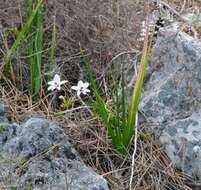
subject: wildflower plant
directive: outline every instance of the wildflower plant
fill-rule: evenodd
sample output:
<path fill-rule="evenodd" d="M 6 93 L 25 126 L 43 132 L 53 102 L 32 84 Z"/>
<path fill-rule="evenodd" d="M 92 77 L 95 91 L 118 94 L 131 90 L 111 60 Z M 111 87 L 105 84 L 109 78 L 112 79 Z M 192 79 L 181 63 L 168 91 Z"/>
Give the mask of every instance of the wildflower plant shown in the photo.
<path fill-rule="evenodd" d="M 62 102 L 60 106 L 63 111 L 68 110 L 71 106 L 72 108 L 75 102 L 76 102 L 76 98 L 74 97 L 65 97 L 61 95 L 62 96 L 59 96 L 60 101 Z"/>
<path fill-rule="evenodd" d="M 60 76 L 57 74 L 56 73 L 53 79 L 53 80 L 48 82 L 49 88 L 48 86 L 48 91 L 61 90 L 61 85 L 62 85 L 68 82 L 69 81 L 65 80 L 61 81 Z"/>
<path fill-rule="evenodd" d="M 82 83 L 84 82 L 80 80 L 80 82 L 79 80 L 77 86 L 73 86 L 70 88 L 77 91 L 77 95 L 78 97 L 82 94 L 86 95 L 86 94 L 90 92 L 89 88 L 88 90 L 89 84 L 88 82 Z"/>
<path fill-rule="evenodd" d="M 28 61 L 29 71 L 29 91 L 30 95 L 34 96 L 38 94 L 41 88 L 41 68 L 42 62 L 43 42 L 44 33 L 43 28 L 43 16 L 42 12 L 43 8 L 43 3 L 39 8 L 28 31 L 29 36 L 28 37 L 28 53 L 29 57 Z M 32 14 L 34 9 L 33 10 L 34 1 L 32 0 L 28 0 L 27 3 L 27 18 L 29 18 L 31 14 Z M 36 0 L 36 4 L 40 3 L 40 1 Z"/>
<path fill-rule="evenodd" d="M 126 104 L 125 87 L 125 82 L 123 73 L 122 71 L 121 90 L 121 97 L 119 97 L 119 89 L 118 91 L 119 82 L 117 82 L 115 91 L 114 100 L 114 107 L 108 105 L 100 93 L 94 78 L 89 68 L 89 62 L 86 57 L 82 50 L 82 60 L 86 65 L 86 69 L 88 73 L 90 82 L 91 84 L 91 88 L 95 95 L 95 99 L 92 102 L 92 106 L 101 118 L 107 130 L 109 135 L 112 139 L 112 142 L 115 147 L 121 154 L 126 155 L 128 152 L 128 148 L 131 141 L 133 137 L 135 131 L 135 127 L 136 117 L 138 110 L 138 106 L 140 99 L 144 78 L 146 69 L 148 62 L 148 58 L 150 50 L 151 40 L 149 44 L 148 35 L 148 30 L 145 38 L 143 50 L 140 64 L 140 68 L 134 88 L 132 98 L 127 108 Z"/>

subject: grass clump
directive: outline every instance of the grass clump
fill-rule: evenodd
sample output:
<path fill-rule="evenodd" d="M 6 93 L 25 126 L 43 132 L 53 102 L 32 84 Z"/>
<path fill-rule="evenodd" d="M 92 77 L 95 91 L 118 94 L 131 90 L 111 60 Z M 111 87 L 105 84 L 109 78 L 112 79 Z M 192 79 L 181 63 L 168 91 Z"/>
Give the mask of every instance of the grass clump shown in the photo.
<path fill-rule="evenodd" d="M 89 70 L 89 66 L 85 56 L 82 57 L 85 63 L 87 63 L 87 71 L 88 71 L 92 89 L 95 95 L 95 99 L 92 105 L 95 109 L 103 121 L 107 129 L 109 134 L 112 139 L 112 142 L 115 147 L 121 154 L 126 155 L 128 152 L 128 148 L 135 131 L 135 123 L 137 119 L 136 117 L 138 110 L 138 106 L 140 99 L 146 68 L 148 63 L 148 59 L 150 50 L 148 35 L 147 33 L 144 43 L 140 66 L 140 70 L 138 74 L 136 83 L 133 90 L 132 98 L 129 104 L 129 108 L 126 107 L 125 84 L 123 72 L 122 71 L 121 92 L 121 101 L 119 98 L 119 89 L 118 91 L 119 82 L 117 82 L 115 90 L 114 103 L 114 109 L 106 103 L 104 99 L 101 95 L 94 79 L 91 72 Z"/>
<path fill-rule="evenodd" d="M 44 52 L 44 48 L 45 44 L 44 39 L 44 29 L 43 0 L 25 0 L 25 22 L 22 26 L 21 30 L 16 32 L 16 37 L 12 45 L 8 50 L 6 55 L 4 56 L 3 63 L 4 70 L 3 72 L 4 76 L 3 79 L 8 80 L 13 79 L 14 84 L 17 78 L 23 83 L 25 83 L 21 85 L 23 90 L 25 89 L 28 90 L 30 96 L 35 99 L 38 95 L 42 95 L 41 89 L 42 85 L 42 75 L 41 71 Z M 13 54 L 15 53 L 17 49 L 20 49 L 20 54 L 23 55 L 22 47 L 23 48 L 28 51 L 26 56 L 27 60 L 25 60 L 28 64 L 27 69 L 28 67 L 28 75 L 26 75 L 26 71 L 23 73 L 21 72 L 19 77 L 14 77 L 13 78 L 15 70 L 13 63 L 11 59 Z M 50 60 L 49 58 L 50 63 L 47 68 L 48 68 L 48 80 L 52 77 L 53 70 L 55 65 L 56 39 L 56 19 L 54 18 L 52 30 L 52 36 L 50 48 L 49 47 L 50 53 Z M 28 84 L 23 82 L 23 77 L 29 76 L 26 79 Z M 20 69 L 22 71 L 22 64 Z"/>
<path fill-rule="evenodd" d="M 37 10 L 36 14 L 30 27 L 28 31 L 28 44 L 29 70 L 29 91 L 30 95 L 34 96 L 34 95 L 38 94 L 41 87 L 41 64 L 42 60 L 43 40 L 43 24 L 42 7 L 42 3 Z M 33 0 L 27 0 L 27 16 L 29 19 L 30 15 L 32 15 L 34 11 L 33 6 Z M 40 4 L 40 0 L 36 0 L 36 4 Z"/>
<path fill-rule="evenodd" d="M 29 32 L 33 21 L 37 14 L 42 4 L 43 0 L 38 0 L 38 2 L 36 6 L 35 5 L 35 9 L 33 9 L 26 22 L 19 33 L 18 34 L 16 39 L 4 58 L 3 62 L 4 66 L 8 64 L 9 64 L 9 62 L 17 47 L 25 40 L 26 36 Z"/>

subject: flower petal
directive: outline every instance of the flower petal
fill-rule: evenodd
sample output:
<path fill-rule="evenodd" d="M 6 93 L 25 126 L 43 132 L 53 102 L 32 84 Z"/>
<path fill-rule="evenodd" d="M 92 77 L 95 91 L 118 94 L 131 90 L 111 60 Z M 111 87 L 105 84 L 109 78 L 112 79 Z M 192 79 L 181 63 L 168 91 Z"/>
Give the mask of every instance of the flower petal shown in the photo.
<path fill-rule="evenodd" d="M 57 83 L 60 83 L 60 76 L 57 74 L 55 74 L 53 81 Z"/>
<path fill-rule="evenodd" d="M 79 89 L 80 88 L 83 87 L 83 83 L 84 85 L 83 81 L 80 80 L 77 85 Z"/>
<path fill-rule="evenodd" d="M 49 80 L 48 85 L 53 85 L 54 83 L 54 81 L 50 81 Z"/>
<path fill-rule="evenodd" d="M 81 93 L 80 90 L 77 90 L 77 96 L 80 96 Z"/>
<path fill-rule="evenodd" d="M 60 85 L 56 87 L 57 90 L 61 90 L 61 86 Z"/>
<path fill-rule="evenodd" d="M 68 82 L 67 80 L 64 80 L 60 82 L 60 85 L 64 84 Z"/>
<path fill-rule="evenodd" d="M 82 93 L 85 95 L 89 92 L 91 91 L 88 89 L 84 89 Z"/>
<path fill-rule="evenodd" d="M 49 86 L 47 90 L 49 91 L 53 91 L 55 88 L 53 86 Z"/>
<path fill-rule="evenodd" d="M 78 91 L 79 90 L 78 86 L 72 86 L 71 89 Z"/>
<path fill-rule="evenodd" d="M 88 82 L 85 82 L 83 85 L 84 88 L 88 88 L 89 84 Z"/>
<path fill-rule="evenodd" d="M 91 91 L 89 89 L 85 89 L 85 92 L 89 93 Z"/>

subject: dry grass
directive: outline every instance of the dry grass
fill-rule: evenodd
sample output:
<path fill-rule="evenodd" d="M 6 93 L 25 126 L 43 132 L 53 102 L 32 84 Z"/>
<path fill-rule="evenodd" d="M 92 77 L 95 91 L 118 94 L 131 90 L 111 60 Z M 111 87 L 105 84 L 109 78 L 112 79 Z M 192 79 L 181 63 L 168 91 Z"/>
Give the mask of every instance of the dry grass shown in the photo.
<path fill-rule="evenodd" d="M 87 109 L 80 106 L 80 109 L 73 110 L 73 108 L 65 115 L 55 118 L 45 102 L 41 101 L 36 104 L 32 104 L 30 98 L 24 94 L 13 88 L 8 94 L 1 88 L 1 92 L 6 103 L 8 112 L 7 113 L 10 119 L 19 122 L 24 120 L 25 118 L 38 115 L 43 116 L 58 122 L 62 127 L 68 136 L 70 141 L 74 146 L 81 156 L 84 162 L 89 166 L 93 168 L 93 170 L 105 177 L 108 181 L 111 190 L 126 190 L 128 187 L 131 171 L 131 155 L 128 155 L 126 158 L 119 155 L 113 147 L 110 140 L 107 135 L 102 123 L 96 115 L 91 116 Z M 195 189 L 190 187 L 194 182 L 191 178 L 175 169 L 173 165 L 158 144 L 158 142 L 154 140 L 154 138 L 144 141 L 138 138 L 137 150 L 134 174 L 133 186 L 135 190 L 156 189 L 169 189 L 186 190 Z M 144 131 L 143 126 L 139 126 L 140 131 Z M 131 146 L 131 153 L 133 148 Z"/>
<path fill-rule="evenodd" d="M 50 115 L 52 115 L 52 109 L 47 99 L 45 98 L 35 103 L 33 102 L 26 92 L 19 91 L 18 89 L 9 82 L 6 83 L 6 88 L 0 86 L 0 95 L 2 98 L 5 104 L 6 108 L 6 115 L 10 121 L 15 122 L 20 122 L 32 116 L 45 117 L 50 118 Z"/>
<path fill-rule="evenodd" d="M 46 2 L 45 17 L 47 37 L 50 33 L 49 30 L 52 23 L 53 16 L 56 15 L 57 21 L 57 35 L 58 43 L 56 60 L 58 67 L 54 69 L 60 72 L 71 84 L 75 84 L 79 78 L 85 77 L 80 62 L 80 58 L 79 51 L 80 47 L 88 50 L 92 61 L 94 70 L 105 93 L 108 99 L 110 90 L 108 78 L 113 71 L 111 61 L 117 56 L 127 60 L 130 65 L 133 61 L 131 56 L 132 52 L 140 52 L 141 43 L 136 40 L 140 37 L 141 23 L 146 17 L 155 7 L 148 1 L 138 0 L 84 0 L 80 1 L 74 0 L 51 0 Z M 53 114 L 53 109 L 56 103 L 53 95 L 45 97 L 36 103 L 33 103 L 27 93 L 17 90 L 12 84 L 8 82 L 5 88 L 1 87 L 0 92 L 7 106 L 7 114 L 11 120 L 19 122 L 29 117 L 37 115 L 43 116 L 57 121 L 63 127 L 71 142 L 80 154 L 85 163 L 90 166 L 97 172 L 105 177 L 108 181 L 111 190 L 127 190 L 131 172 L 131 155 L 125 158 L 121 156 L 114 150 L 110 140 L 107 135 L 102 123 L 96 115 L 91 115 L 86 108 L 80 105 L 76 109 L 72 108 L 65 115 L 55 118 Z M 193 180 L 189 177 L 176 170 L 154 138 L 146 142 L 138 138 L 138 142 L 135 166 L 134 179 L 134 189 L 138 190 L 167 189 L 188 190 L 197 188 L 193 185 Z M 10 0 L 6 1 L 0 0 L 0 27 L 11 27 L 15 26 L 19 27 L 22 23 L 22 11 L 20 7 L 22 1 L 17 1 L 17 6 Z M 190 0 L 166 0 L 168 4 L 180 13 L 191 12 L 201 6 L 201 2 Z M 0 44 L 1 52 L 0 57 L 6 52 L 5 44 Z M 68 85 L 62 93 L 69 95 L 71 94 Z M 48 55 L 44 59 L 44 68 L 48 63 Z M 139 126 L 141 132 L 144 126 Z M 106 72 L 105 76 L 102 71 Z M 3 34 L 1 28 L 0 33 Z"/>
<path fill-rule="evenodd" d="M 129 189 L 128 187 L 131 171 L 131 155 L 125 158 L 122 157 L 114 150 L 110 140 L 108 139 L 105 131 L 103 127 L 101 122 L 96 118 L 91 117 L 80 120 L 66 125 L 64 124 L 69 122 L 65 115 L 64 121 L 62 120 L 64 128 L 72 141 L 72 142 L 81 155 L 85 162 L 99 173 L 103 175 L 108 181 L 111 189 L 120 190 Z M 194 183 L 189 177 L 175 170 L 172 164 L 167 157 L 160 147 L 153 139 L 149 141 L 145 142 L 139 139 L 138 142 L 137 154 L 135 165 L 134 180 L 134 189 L 176 189 L 187 190 L 192 188 L 187 186 L 188 182 Z M 78 118 L 76 114 L 75 112 L 75 117 Z"/>

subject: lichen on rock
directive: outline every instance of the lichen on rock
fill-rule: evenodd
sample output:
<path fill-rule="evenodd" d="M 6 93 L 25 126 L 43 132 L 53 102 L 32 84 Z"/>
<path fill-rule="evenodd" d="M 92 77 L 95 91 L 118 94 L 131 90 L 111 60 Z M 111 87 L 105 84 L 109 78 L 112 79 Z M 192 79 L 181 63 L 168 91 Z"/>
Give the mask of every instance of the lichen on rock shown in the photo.
<path fill-rule="evenodd" d="M 147 123 L 152 122 L 151 128 L 160 141 L 171 161 L 180 169 L 184 171 L 184 172 L 201 180 L 201 154 L 200 150 L 201 146 L 201 53 L 201 42 L 198 40 L 179 30 L 176 23 L 160 29 L 156 42 L 153 48 L 150 60 L 149 70 L 151 74 L 148 81 L 146 82 L 141 102 L 139 107 L 145 116 Z M 195 153 L 195 146 L 197 151 Z"/>
<path fill-rule="evenodd" d="M 5 122 L 0 122 L 2 129 L 0 135 L 0 169 L 1 173 L 0 180 L 4 185 L 2 188 L 9 186 L 20 188 L 24 188 L 28 185 L 32 186 L 32 189 L 36 189 L 45 190 L 49 189 L 58 190 L 70 189 L 77 190 L 108 190 L 106 180 L 84 164 L 78 154 L 69 142 L 67 137 L 62 130 L 56 123 L 52 123 L 45 119 L 39 118 L 31 118 L 21 124 L 16 124 Z"/>

